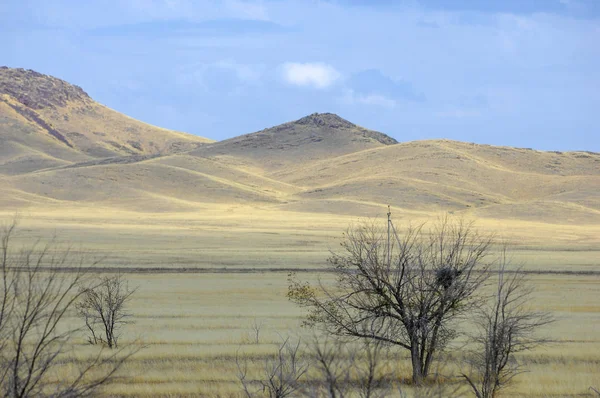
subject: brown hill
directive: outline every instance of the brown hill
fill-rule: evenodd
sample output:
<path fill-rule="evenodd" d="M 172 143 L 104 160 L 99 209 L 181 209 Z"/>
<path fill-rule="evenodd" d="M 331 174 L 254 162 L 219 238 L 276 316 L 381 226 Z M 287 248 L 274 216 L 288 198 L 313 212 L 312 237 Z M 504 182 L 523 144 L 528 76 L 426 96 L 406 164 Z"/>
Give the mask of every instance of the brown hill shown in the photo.
<path fill-rule="evenodd" d="M 204 138 L 155 127 L 127 117 L 96 102 L 80 88 L 59 79 L 29 70 L 0 67 L 0 141 L 2 145 L 0 152 L 0 172 L 7 174 L 18 174 L 51 167 L 62 166 L 91 159 L 135 155 L 148 155 L 160 153 L 173 153 L 192 149 L 212 141 Z"/>
<path fill-rule="evenodd" d="M 325 159 L 369 149 L 396 144 L 396 140 L 384 134 L 358 126 L 334 114 L 328 113 L 315 113 L 298 120 L 208 145 L 190 153 L 191 155 L 221 159 L 241 161 L 250 165 L 269 171 L 278 170 L 290 165 L 304 165 L 313 161 Z"/>
<path fill-rule="evenodd" d="M 0 104 L 0 205 L 7 209 L 20 209 L 36 207 L 93 205 L 143 212 L 200 211 L 208 206 L 243 205 L 275 212 L 288 211 L 373 216 L 390 204 L 398 212 L 424 215 L 447 211 L 484 218 L 578 225 L 600 224 L 600 154 L 585 152 L 548 152 L 438 140 L 398 143 L 386 135 L 360 127 L 333 114 L 313 114 L 293 122 L 219 142 L 206 144 L 207 140 L 150 126 L 126 117 L 96 103 L 81 89 L 60 80 L 29 71 L 2 69 L 0 73 L 2 93 Z"/>
<path fill-rule="evenodd" d="M 472 144 L 443 140 L 411 142 L 364 151 L 317 162 L 310 165 L 289 168 L 267 175 L 271 178 L 297 186 L 304 190 L 297 194 L 298 202 L 286 205 L 294 209 L 314 208 L 319 201 L 323 211 L 342 208 L 381 206 L 386 203 L 409 211 L 453 211 L 495 218 L 507 218 L 583 224 L 600 222 L 600 154 L 584 152 L 547 152 L 524 149 Z"/>

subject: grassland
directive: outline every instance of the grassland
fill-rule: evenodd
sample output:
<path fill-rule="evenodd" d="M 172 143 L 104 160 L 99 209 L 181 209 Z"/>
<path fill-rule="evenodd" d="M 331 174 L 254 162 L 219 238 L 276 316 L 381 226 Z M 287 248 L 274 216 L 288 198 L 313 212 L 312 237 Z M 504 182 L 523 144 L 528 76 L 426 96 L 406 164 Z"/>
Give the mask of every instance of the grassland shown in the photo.
<path fill-rule="evenodd" d="M 537 292 L 532 306 L 551 312 L 558 320 L 546 331 L 554 343 L 520 358 L 531 372 L 522 375 L 507 396 L 570 396 L 587 394 L 589 385 L 600 386 L 600 306 L 597 299 L 600 281 L 600 154 L 588 152 L 550 152 L 438 140 L 398 143 L 383 134 L 365 129 L 332 114 L 313 114 L 296 121 L 219 142 L 150 126 L 97 104 L 79 88 L 36 72 L 3 68 L 0 85 L 0 222 L 18 215 L 20 227 L 16 245 L 52 238 L 71 246 L 72 253 L 103 260 L 92 272 L 126 272 L 133 284 L 140 286 L 130 309 L 136 322 L 128 326 L 126 337 L 145 346 L 125 367 L 122 380 L 106 392 L 122 396 L 235 396 L 239 394 L 234 359 L 238 347 L 258 367 L 279 341 L 278 333 L 311 333 L 298 327 L 303 312 L 286 300 L 286 273 L 291 270 L 304 271 L 303 276 L 313 278 L 322 271 L 331 250 L 337 250 L 343 231 L 360 217 L 384 218 L 389 204 L 397 226 L 418 223 L 449 213 L 477 222 L 478 228 L 512 244 L 514 261 L 530 273 Z M 251 344 L 247 335 L 255 319 L 265 325 L 259 344 Z M 408 360 L 403 355 L 395 360 L 397 379 L 408 376 Z M 92 353 L 81 339 L 66 370 L 77 364 L 76 358 Z M 445 372 L 451 375 L 458 371 L 450 366 Z"/>
<path fill-rule="evenodd" d="M 258 207 L 212 206 L 199 213 L 144 214 L 104 208 L 56 208 L 21 213 L 18 243 L 28 243 L 33 238 L 46 238 L 55 234 L 59 240 L 72 244 L 72 250 L 85 252 L 90 257 L 103 257 L 101 272 L 124 270 L 132 284 L 140 287 L 131 304 L 134 323 L 126 326 L 124 338 L 146 346 L 122 369 L 124 378 L 107 389 L 105 393 L 120 396 L 239 396 L 240 391 L 236 376 L 235 356 L 238 349 L 258 369 L 275 349 L 281 335 L 310 336 L 312 331 L 299 328 L 303 312 L 286 299 L 287 269 L 306 270 L 301 277 L 313 279 L 320 275 L 327 282 L 328 274 L 313 271 L 323 268 L 330 249 L 336 250 L 344 229 L 359 218 L 329 214 L 261 211 Z M 518 358 L 528 370 L 504 396 L 586 396 L 589 386 L 600 384 L 600 306 L 597 297 L 600 287 L 599 263 L 600 230 L 593 226 L 576 226 L 480 219 L 477 223 L 481 229 L 493 231 L 515 243 L 514 260 L 523 263 L 537 289 L 532 307 L 551 312 L 558 320 L 545 331 L 553 343 Z M 394 374 L 400 379 L 410 376 L 409 361 L 404 353 L 396 353 Z M 259 344 L 255 344 L 252 329 L 254 322 L 262 324 Z M 90 350 L 81 338 L 75 356 L 85 355 Z M 444 367 L 445 374 L 454 375 L 459 371 L 451 365 Z M 411 386 L 402 386 L 410 396 Z M 12 215 L 6 211 L 1 218 L 6 219 Z"/>
<path fill-rule="evenodd" d="M 238 396 L 240 391 L 236 375 L 235 355 L 238 350 L 258 368 L 262 367 L 264 358 L 272 354 L 281 340 L 277 333 L 295 336 L 310 336 L 310 331 L 299 329 L 302 312 L 285 298 L 287 283 L 285 273 L 266 273 L 257 274 L 149 275 L 131 275 L 129 279 L 140 288 L 130 308 L 135 315 L 135 323 L 127 326 L 127 336 L 138 336 L 147 346 L 128 362 L 123 371 L 126 379 L 109 387 L 108 392 L 121 396 Z M 519 358 L 529 372 L 519 376 L 513 388 L 505 392 L 503 396 L 520 396 L 557 397 L 585 395 L 589 386 L 598 384 L 600 369 L 600 340 L 597 327 L 600 321 L 600 305 L 596 299 L 600 286 L 600 276 L 548 276 L 538 275 L 531 278 L 537 289 L 532 306 L 552 313 L 558 320 L 546 332 L 554 343 Z M 398 378 L 410 378 L 409 359 L 403 352 L 396 357 Z M 262 324 L 259 343 L 255 344 L 252 328 L 255 322 Z M 442 371 L 451 376 L 459 371 L 455 366 L 447 365 Z M 408 395 L 413 390 L 405 384 L 403 388 Z"/>

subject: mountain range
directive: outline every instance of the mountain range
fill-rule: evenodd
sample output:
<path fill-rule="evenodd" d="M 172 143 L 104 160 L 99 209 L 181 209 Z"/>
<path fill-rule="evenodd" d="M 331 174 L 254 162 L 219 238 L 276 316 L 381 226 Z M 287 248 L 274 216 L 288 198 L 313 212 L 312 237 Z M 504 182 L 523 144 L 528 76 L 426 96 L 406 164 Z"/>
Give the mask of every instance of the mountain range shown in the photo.
<path fill-rule="evenodd" d="M 10 210 L 58 206 L 100 206 L 146 213 L 198 211 L 212 204 L 249 205 L 276 211 L 345 214 L 361 216 L 379 214 L 390 205 L 399 212 L 429 214 L 445 211 L 477 217 L 524 220 L 560 224 L 600 224 L 600 154 L 589 152 L 551 152 L 442 140 L 399 142 L 385 134 L 364 128 L 331 113 L 315 113 L 291 122 L 218 142 L 198 136 L 152 126 L 123 115 L 96 102 L 82 89 L 59 79 L 29 70 L 1 67 L 0 72 L 0 207 Z"/>

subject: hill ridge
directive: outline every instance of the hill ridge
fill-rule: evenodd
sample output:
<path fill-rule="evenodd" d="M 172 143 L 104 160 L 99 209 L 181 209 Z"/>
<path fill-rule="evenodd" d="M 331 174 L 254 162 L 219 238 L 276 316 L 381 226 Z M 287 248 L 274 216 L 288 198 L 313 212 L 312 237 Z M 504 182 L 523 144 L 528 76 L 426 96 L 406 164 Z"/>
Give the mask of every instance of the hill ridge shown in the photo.
<path fill-rule="evenodd" d="M 92 101 L 91 97 L 80 87 L 53 76 L 40 73 L 30 69 L 16 68 L 10 68 L 6 66 L 0 66 L 0 94 L 5 93 L 11 96 L 24 105 L 33 109 L 38 109 L 64 107 L 70 102 L 81 102 L 86 103 Z"/>
<path fill-rule="evenodd" d="M 600 224 L 600 154 L 583 151 L 559 152 L 470 143 L 445 139 L 399 142 L 386 134 L 364 128 L 333 113 L 311 113 L 296 120 L 217 142 L 145 124 L 97 103 L 81 89 L 61 80 L 29 70 L 0 68 L 0 176 L 4 188 L 0 203 L 4 208 L 101 206 L 140 212 L 177 212 L 204 211 L 211 206 L 252 206 L 260 210 L 369 216 L 390 204 L 398 212 L 421 214 L 449 211 L 468 216 L 585 225 Z"/>
<path fill-rule="evenodd" d="M 28 69 L 3 67 L 0 70 L 0 137 L 5 144 L 14 144 L 19 143 L 37 151 L 48 153 L 54 158 L 59 158 L 59 162 L 37 159 L 34 151 L 15 147 L 12 158 L 22 157 L 21 164 L 12 163 L 9 173 L 13 174 L 62 165 L 62 161 L 71 162 L 84 162 L 89 160 L 128 156 L 176 153 L 194 149 L 212 141 L 205 138 L 153 126 L 119 113 L 95 101 L 80 87 L 69 83 L 64 80 Z M 2 160 L 0 156 L 0 174 L 2 171 Z M 62 148 L 72 150 L 66 152 Z"/>
<path fill-rule="evenodd" d="M 349 128 L 358 127 L 354 124 L 336 114 L 327 112 L 321 113 L 316 112 L 301 118 L 293 122 L 293 123 L 306 125 L 311 124 L 320 126 L 335 127 L 342 127 Z"/>
<path fill-rule="evenodd" d="M 396 140 L 382 133 L 364 128 L 348 121 L 335 114 L 329 113 L 314 113 L 296 120 L 210 144 L 191 152 L 193 156 L 216 157 L 233 156 L 244 162 L 249 167 L 253 167 L 268 172 L 274 172 L 295 164 L 300 165 L 344 154 L 359 152 L 366 149 L 383 146 L 397 144 Z"/>

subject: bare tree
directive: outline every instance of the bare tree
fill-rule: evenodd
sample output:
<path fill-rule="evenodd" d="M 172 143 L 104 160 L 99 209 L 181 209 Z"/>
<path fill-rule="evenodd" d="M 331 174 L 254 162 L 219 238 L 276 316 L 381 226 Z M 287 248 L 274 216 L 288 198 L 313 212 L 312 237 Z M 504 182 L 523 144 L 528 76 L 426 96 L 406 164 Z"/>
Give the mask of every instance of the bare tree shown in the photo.
<path fill-rule="evenodd" d="M 314 372 L 318 379 L 309 396 L 324 396 L 330 398 L 343 398 L 347 396 L 358 396 L 362 398 L 376 398 L 390 396 L 391 390 L 390 375 L 385 372 L 385 363 L 382 353 L 384 349 L 384 343 L 375 340 L 353 341 L 345 341 L 337 339 L 333 340 L 326 338 L 320 342 L 316 337 L 311 347 L 311 353 L 314 358 L 313 365 Z"/>
<path fill-rule="evenodd" d="M 308 370 L 308 363 L 300 358 L 300 348 L 301 344 L 300 340 L 293 344 L 288 336 L 279 346 L 275 356 L 265 360 L 262 377 L 258 380 L 248 380 L 248 362 L 239 356 L 239 350 L 236 356 L 236 363 L 238 370 L 238 377 L 242 385 L 244 393 L 247 398 L 252 398 L 256 396 L 261 392 L 271 398 L 283 398 L 291 396 L 298 392 L 301 388 L 301 379 Z"/>
<path fill-rule="evenodd" d="M 336 278 L 335 286 L 329 287 L 321 283 L 316 287 L 296 279 L 295 275 L 291 275 L 288 296 L 291 300 L 310 309 L 305 325 L 312 326 L 319 325 L 328 333 L 339 336 L 351 336 L 380 341 L 410 351 L 413 383 L 419 384 L 427 377 L 436 356 L 456 334 L 453 321 L 472 311 L 476 304 L 477 292 L 488 276 L 485 258 L 489 252 L 492 237 L 478 234 L 470 223 L 443 218 L 430 229 L 424 225 L 409 228 L 403 235 L 398 234 L 388 213 L 387 230 L 372 224 L 363 224 L 348 230 L 342 243 L 343 252 L 332 256 L 329 260 Z"/>
<path fill-rule="evenodd" d="M 74 262 L 69 250 L 61 250 L 54 241 L 44 245 L 37 244 L 16 252 L 12 248 L 12 238 L 15 232 L 15 222 L 0 231 L 0 269 L 2 281 L 0 289 L 0 392 L 7 397 L 69 397 L 89 395 L 111 380 L 124 361 L 133 353 L 116 352 L 107 356 L 101 352 L 83 364 L 78 374 L 69 380 L 60 380 L 54 372 L 65 356 L 67 349 L 73 346 L 73 338 L 77 331 L 64 324 L 79 296 L 77 285 L 85 278 L 81 270 L 81 262 Z"/>
<path fill-rule="evenodd" d="M 348 393 L 350 389 L 351 379 L 351 371 L 353 360 L 348 354 L 344 352 L 344 346 L 339 339 L 331 341 L 327 336 L 321 343 L 316 337 L 312 345 L 311 350 L 314 357 L 314 366 L 319 379 L 309 395 L 314 396 L 324 396 L 330 398 L 344 398 Z M 324 388 L 324 392 L 320 391 Z"/>
<path fill-rule="evenodd" d="M 357 387 L 360 398 L 381 398 L 389 396 L 391 391 L 390 385 L 388 379 L 389 374 L 386 374 L 385 363 L 383 356 L 383 352 L 386 346 L 383 342 L 376 340 L 364 340 L 359 347 L 360 352 L 364 354 L 364 359 L 357 355 L 355 358 L 355 366 L 357 377 Z"/>
<path fill-rule="evenodd" d="M 88 340 L 91 344 L 104 343 L 110 348 L 117 348 L 120 335 L 120 327 L 125 324 L 130 315 L 126 310 L 126 305 L 136 290 L 130 288 L 127 280 L 121 274 L 114 276 L 105 276 L 101 278 L 99 283 L 81 290 L 81 297 L 76 306 L 79 315 L 84 321 L 89 334 Z"/>
<path fill-rule="evenodd" d="M 553 321 L 547 313 L 532 310 L 529 306 L 533 286 L 528 281 L 525 274 L 518 269 L 508 274 L 506 267 L 508 263 L 505 250 L 498 271 L 497 289 L 490 303 L 478 309 L 476 323 L 479 333 L 474 339 L 476 348 L 470 361 L 472 368 L 471 375 L 463 374 L 475 394 L 479 398 L 491 398 L 496 396 L 499 390 L 508 385 L 514 377 L 524 371 L 514 357 L 516 353 L 529 350 L 548 341 L 538 335 L 539 329 Z"/>
<path fill-rule="evenodd" d="M 255 344 L 259 344 L 260 342 L 260 336 L 262 329 L 263 325 L 263 321 L 259 321 L 255 318 L 254 318 L 252 326 L 252 332 L 253 340 Z"/>

